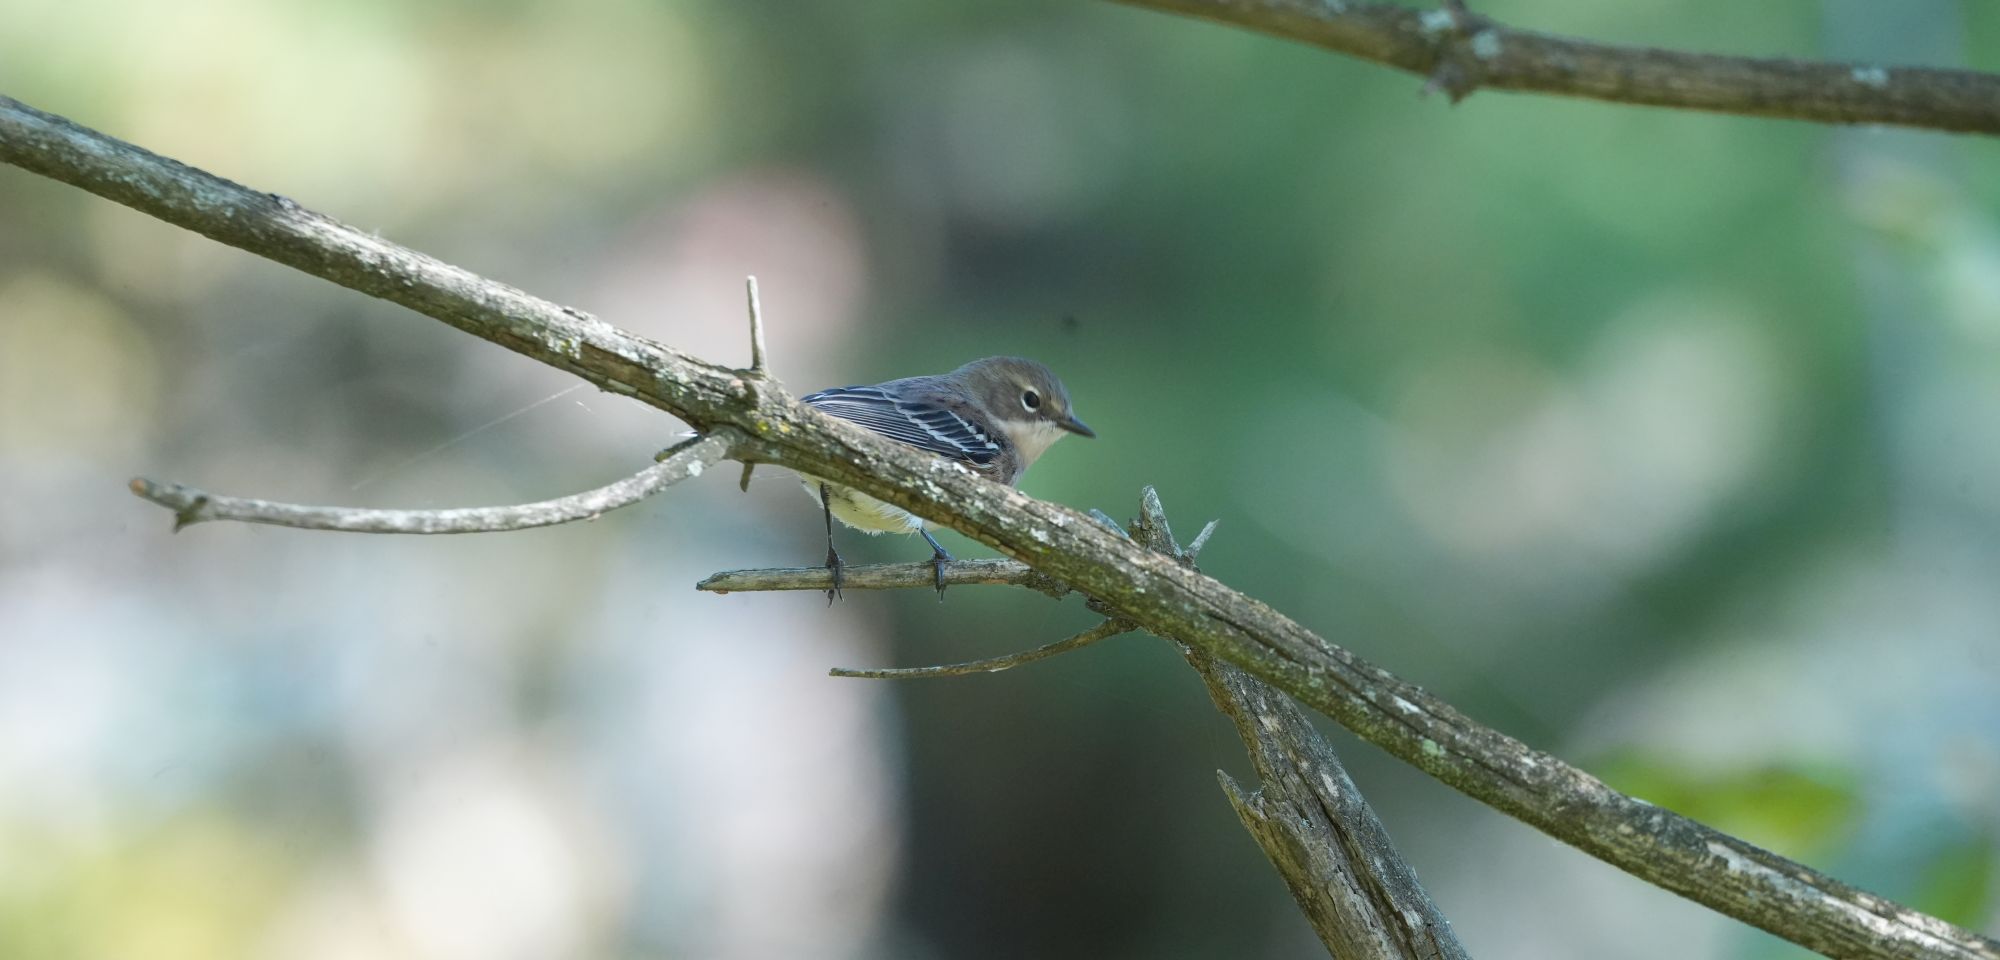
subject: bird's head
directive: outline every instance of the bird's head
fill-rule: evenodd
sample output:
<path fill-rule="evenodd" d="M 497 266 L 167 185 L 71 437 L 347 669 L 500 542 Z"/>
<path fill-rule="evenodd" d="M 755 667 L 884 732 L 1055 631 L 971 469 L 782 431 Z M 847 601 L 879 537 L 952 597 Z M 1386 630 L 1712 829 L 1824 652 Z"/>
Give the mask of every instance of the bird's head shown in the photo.
<path fill-rule="evenodd" d="M 1067 432 L 1093 438 L 1096 433 L 1075 416 L 1065 387 L 1052 371 L 1038 362 L 1018 357 L 992 357 L 970 362 L 951 375 L 958 379 L 1015 444 L 1025 463 L 1030 463 Z"/>

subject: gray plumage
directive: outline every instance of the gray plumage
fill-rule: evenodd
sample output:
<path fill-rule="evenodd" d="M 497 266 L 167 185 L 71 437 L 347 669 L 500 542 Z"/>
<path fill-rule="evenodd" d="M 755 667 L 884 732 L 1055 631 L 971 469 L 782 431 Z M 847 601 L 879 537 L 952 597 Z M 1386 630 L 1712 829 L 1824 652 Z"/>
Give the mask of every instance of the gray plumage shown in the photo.
<path fill-rule="evenodd" d="M 952 460 L 992 480 L 1013 486 L 1036 459 L 1067 432 L 1092 437 L 1095 433 L 1073 415 L 1067 390 L 1047 366 L 1015 356 L 979 359 L 945 375 L 912 377 L 874 385 L 833 388 L 806 396 L 802 401 L 828 414 L 855 423 L 885 437 Z M 892 531 L 922 533 L 935 549 L 942 592 L 942 566 L 950 557 L 923 528 L 923 521 L 904 510 L 848 488 L 801 475 L 808 493 L 844 524 L 871 534 Z M 838 573 L 839 558 L 832 548 L 830 528 L 828 565 Z"/>

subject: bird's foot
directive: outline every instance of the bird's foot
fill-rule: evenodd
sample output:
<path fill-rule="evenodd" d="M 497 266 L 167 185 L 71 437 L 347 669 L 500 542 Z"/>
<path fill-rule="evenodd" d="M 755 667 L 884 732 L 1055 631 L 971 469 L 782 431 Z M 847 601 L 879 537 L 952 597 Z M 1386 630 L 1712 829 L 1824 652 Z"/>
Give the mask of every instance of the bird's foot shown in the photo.
<path fill-rule="evenodd" d="M 946 585 L 944 572 L 947 565 L 954 559 L 947 554 L 941 554 L 933 557 L 932 561 L 934 568 L 934 580 L 939 602 L 943 600 L 947 584 Z"/>
<path fill-rule="evenodd" d="M 933 548 L 934 555 L 931 561 L 934 567 L 934 580 L 939 602 L 942 602 L 946 588 L 945 573 L 946 566 L 954 559 L 950 553 L 930 535 L 927 530 L 918 530 Z"/>

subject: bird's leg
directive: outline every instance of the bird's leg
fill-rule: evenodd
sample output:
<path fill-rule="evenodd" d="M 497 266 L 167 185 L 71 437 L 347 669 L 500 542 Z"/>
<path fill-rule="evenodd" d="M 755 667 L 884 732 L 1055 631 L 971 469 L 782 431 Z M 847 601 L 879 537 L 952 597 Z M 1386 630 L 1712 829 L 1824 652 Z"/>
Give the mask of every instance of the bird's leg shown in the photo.
<path fill-rule="evenodd" d="M 935 585 L 940 603 L 942 601 L 946 587 L 944 572 L 946 565 L 954 559 L 950 553 L 924 528 L 920 526 L 917 530 L 934 549 L 934 554 L 933 558 Z"/>
<path fill-rule="evenodd" d="M 827 537 L 827 551 L 825 563 L 831 574 L 831 586 L 827 593 L 829 605 L 840 596 L 843 577 L 843 561 L 835 549 L 833 542 L 833 519 L 831 515 L 829 488 L 823 481 L 819 486 L 819 492 L 825 518 Z"/>

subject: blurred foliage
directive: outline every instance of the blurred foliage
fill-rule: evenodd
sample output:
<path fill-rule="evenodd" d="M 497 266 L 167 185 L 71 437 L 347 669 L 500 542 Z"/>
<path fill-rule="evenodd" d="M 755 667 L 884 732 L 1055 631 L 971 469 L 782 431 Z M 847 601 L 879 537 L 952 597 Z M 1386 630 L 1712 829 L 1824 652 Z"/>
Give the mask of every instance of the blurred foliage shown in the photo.
<path fill-rule="evenodd" d="M 1775 766 L 1735 772 L 1681 769 L 1633 753 L 1592 763 L 1592 770 L 1614 788 L 1658 806 L 1674 810 L 1795 860 L 1815 862 L 1852 830 L 1856 799 L 1851 776 L 1835 771 L 1806 771 Z"/>
<path fill-rule="evenodd" d="M 1988 916 L 1994 894 L 1995 842 L 1989 835 L 1969 842 L 1954 842 L 1937 851 L 1924 873 L 1920 890 L 1910 901 L 1913 907 L 1960 925 L 1975 927 Z"/>
<path fill-rule="evenodd" d="M 37 867 L 21 878 L 22 864 L 16 864 L 17 882 L 0 901 L 0 955 L 61 960 L 131 956 L 160 957 L 214 957 L 246 955 L 258 934 L 261 920 L 275 909 L 301 863 L 281 846 L 260 841 L 233 823 L 173 821 L 149 829 L 150 835 L 120 838 L 96 850 L 65 849 L 40 837 L 7 837 L 8 852 L 29 856 Z"/>

